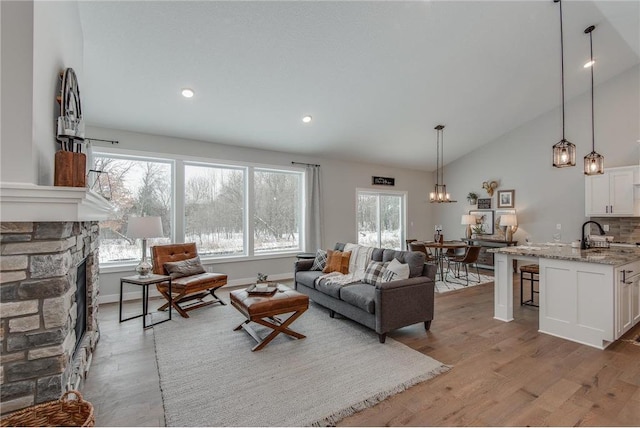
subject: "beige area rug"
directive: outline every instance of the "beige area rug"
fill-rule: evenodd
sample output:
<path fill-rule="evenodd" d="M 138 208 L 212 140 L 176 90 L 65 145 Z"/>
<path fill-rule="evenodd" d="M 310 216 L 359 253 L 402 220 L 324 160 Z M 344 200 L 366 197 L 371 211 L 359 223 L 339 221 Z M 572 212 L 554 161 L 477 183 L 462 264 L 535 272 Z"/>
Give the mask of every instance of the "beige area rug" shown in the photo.
<path fill-rule="evenodd" d="M 340 317 L 331 320 L 326 309 L 312 304 L 308 311 L 292 324 L 292 329 L 306 335 L 306 339 L 296 340 L 281 334 L 261 351 L 251 352 L 255 342 L 245 331 L 232 331 L 245 318 L 230 305 L 211 307 L 190 312 L 190 319 L 178 318 L 154 327 L 157 359 L 167 426 L 320 426 L 333 425 L 345 417 L 375 404 L 420 382 L 425 381 L 447 371 L 449 367 L 390 338 L 381 345 L 375 332 Z M 253 324 L 257 332 L 267 332 L 262 326 Z"/>
<path fill-rule="evenodd" d="M 446 281 L 436 281 L 435 289 L 437 293 L 444 293 L 452 291 L 471 287 L 488 283 L 488 282 L 493 282 L 495 277 L 481 274 L 479 276 L 474 272 L 469 272 L 469 283 L 467 287 L 465 278 L 455 278 L 452 274 L 448 273 L 445 277 Z"/>

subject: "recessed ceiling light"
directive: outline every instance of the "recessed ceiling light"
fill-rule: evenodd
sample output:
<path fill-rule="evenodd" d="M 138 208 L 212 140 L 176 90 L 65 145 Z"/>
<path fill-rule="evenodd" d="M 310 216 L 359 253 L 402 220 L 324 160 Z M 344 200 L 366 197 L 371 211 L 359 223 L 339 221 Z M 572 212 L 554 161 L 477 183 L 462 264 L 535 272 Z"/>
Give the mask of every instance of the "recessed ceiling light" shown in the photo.
<path fill-rule="evenodd" d="M 311 115 L 307 115 L 303 117 L 302 120 L 305 123 L 310 123 L 312 121 L 312 117 Z"/>
<path fill-rule="evenodd" d="M 591 60 L 586 63 L 585 63 L 583 67 L 586 68 L 588 68 L 594 65 L 595 61 L 593 60 Z"/>
<path fill-rule="evenodd" d="M 183 88 L 181 92 L 182 96 L 186 98 L 191 98 L 194 96 L 194 92 L 192 89 L 188 88 Z"/>

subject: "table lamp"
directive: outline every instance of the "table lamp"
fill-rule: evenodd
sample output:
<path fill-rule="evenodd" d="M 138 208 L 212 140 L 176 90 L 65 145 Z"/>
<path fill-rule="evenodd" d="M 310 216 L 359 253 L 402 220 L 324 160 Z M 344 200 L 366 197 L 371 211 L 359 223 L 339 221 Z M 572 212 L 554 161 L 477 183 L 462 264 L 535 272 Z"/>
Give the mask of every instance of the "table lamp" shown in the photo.
<path fill-rule="evenodd" d="M 467 239 L 471 239 L 472 234 L 471 225 L 475 225 L 476 223 L 476 216 L 472 215 L 462 215 L 461 222 L 462 225 L 466 225 L 466 237 Z"/>
<path fill-rule="evenodd" d="M 128 223 L 127 236 L 134 239 L 141 238 L 142 240 L 142 258 L 135 271 L 138 273 L 140 278 L 148 278 L 152 270 L 152 265 L 147 259 L 147 255 L 146 242 L 148 238 L 162 237 L 163 233 L 161 219 L 159 216 L 151 216 L 147 217 L 130 217 Z"/>
<path fill-rule="evenodd" d="M 500 226 L 505 227 L 505 238 L 507 242 L 511 242 L 513 237 L 513 233 L 517 228 L 517 218 L 515 214 L 505 214 L 500 217 Z"/>

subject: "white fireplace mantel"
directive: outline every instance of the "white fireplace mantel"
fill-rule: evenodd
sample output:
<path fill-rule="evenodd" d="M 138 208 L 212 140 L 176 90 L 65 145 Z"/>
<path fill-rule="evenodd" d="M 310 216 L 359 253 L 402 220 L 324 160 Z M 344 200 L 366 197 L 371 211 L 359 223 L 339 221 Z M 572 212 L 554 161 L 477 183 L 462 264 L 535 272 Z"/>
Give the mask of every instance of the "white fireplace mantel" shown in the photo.
<path fill-rule="evenodd" d="M 41 186 L 29 183 L 1 182 L 0 187 L 0 221 L 6 222 L 59 221 L 96 221 L 105 220 L 113 217 L 114 207 L 100 195 L 84 187 Z"/>

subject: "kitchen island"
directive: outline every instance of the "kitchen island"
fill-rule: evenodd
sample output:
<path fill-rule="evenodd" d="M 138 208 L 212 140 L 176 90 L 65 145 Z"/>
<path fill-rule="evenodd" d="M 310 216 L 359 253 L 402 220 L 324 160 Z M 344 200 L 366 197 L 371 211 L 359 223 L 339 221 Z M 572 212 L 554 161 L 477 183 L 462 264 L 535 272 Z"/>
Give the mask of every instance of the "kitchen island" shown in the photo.
<path fill-rule="evenodd" d="M 539 264 L 539 331 L 601 349 L 605 348 L 640 321 L 640 248 L 595 248 L 584 250 L 573 248 L 567 244 L 545 243 L 492 249 L 495 256 L 494 318 L 508 322 L 513 320 L 513 277 L 512 264 L 515 259 Z"/>

